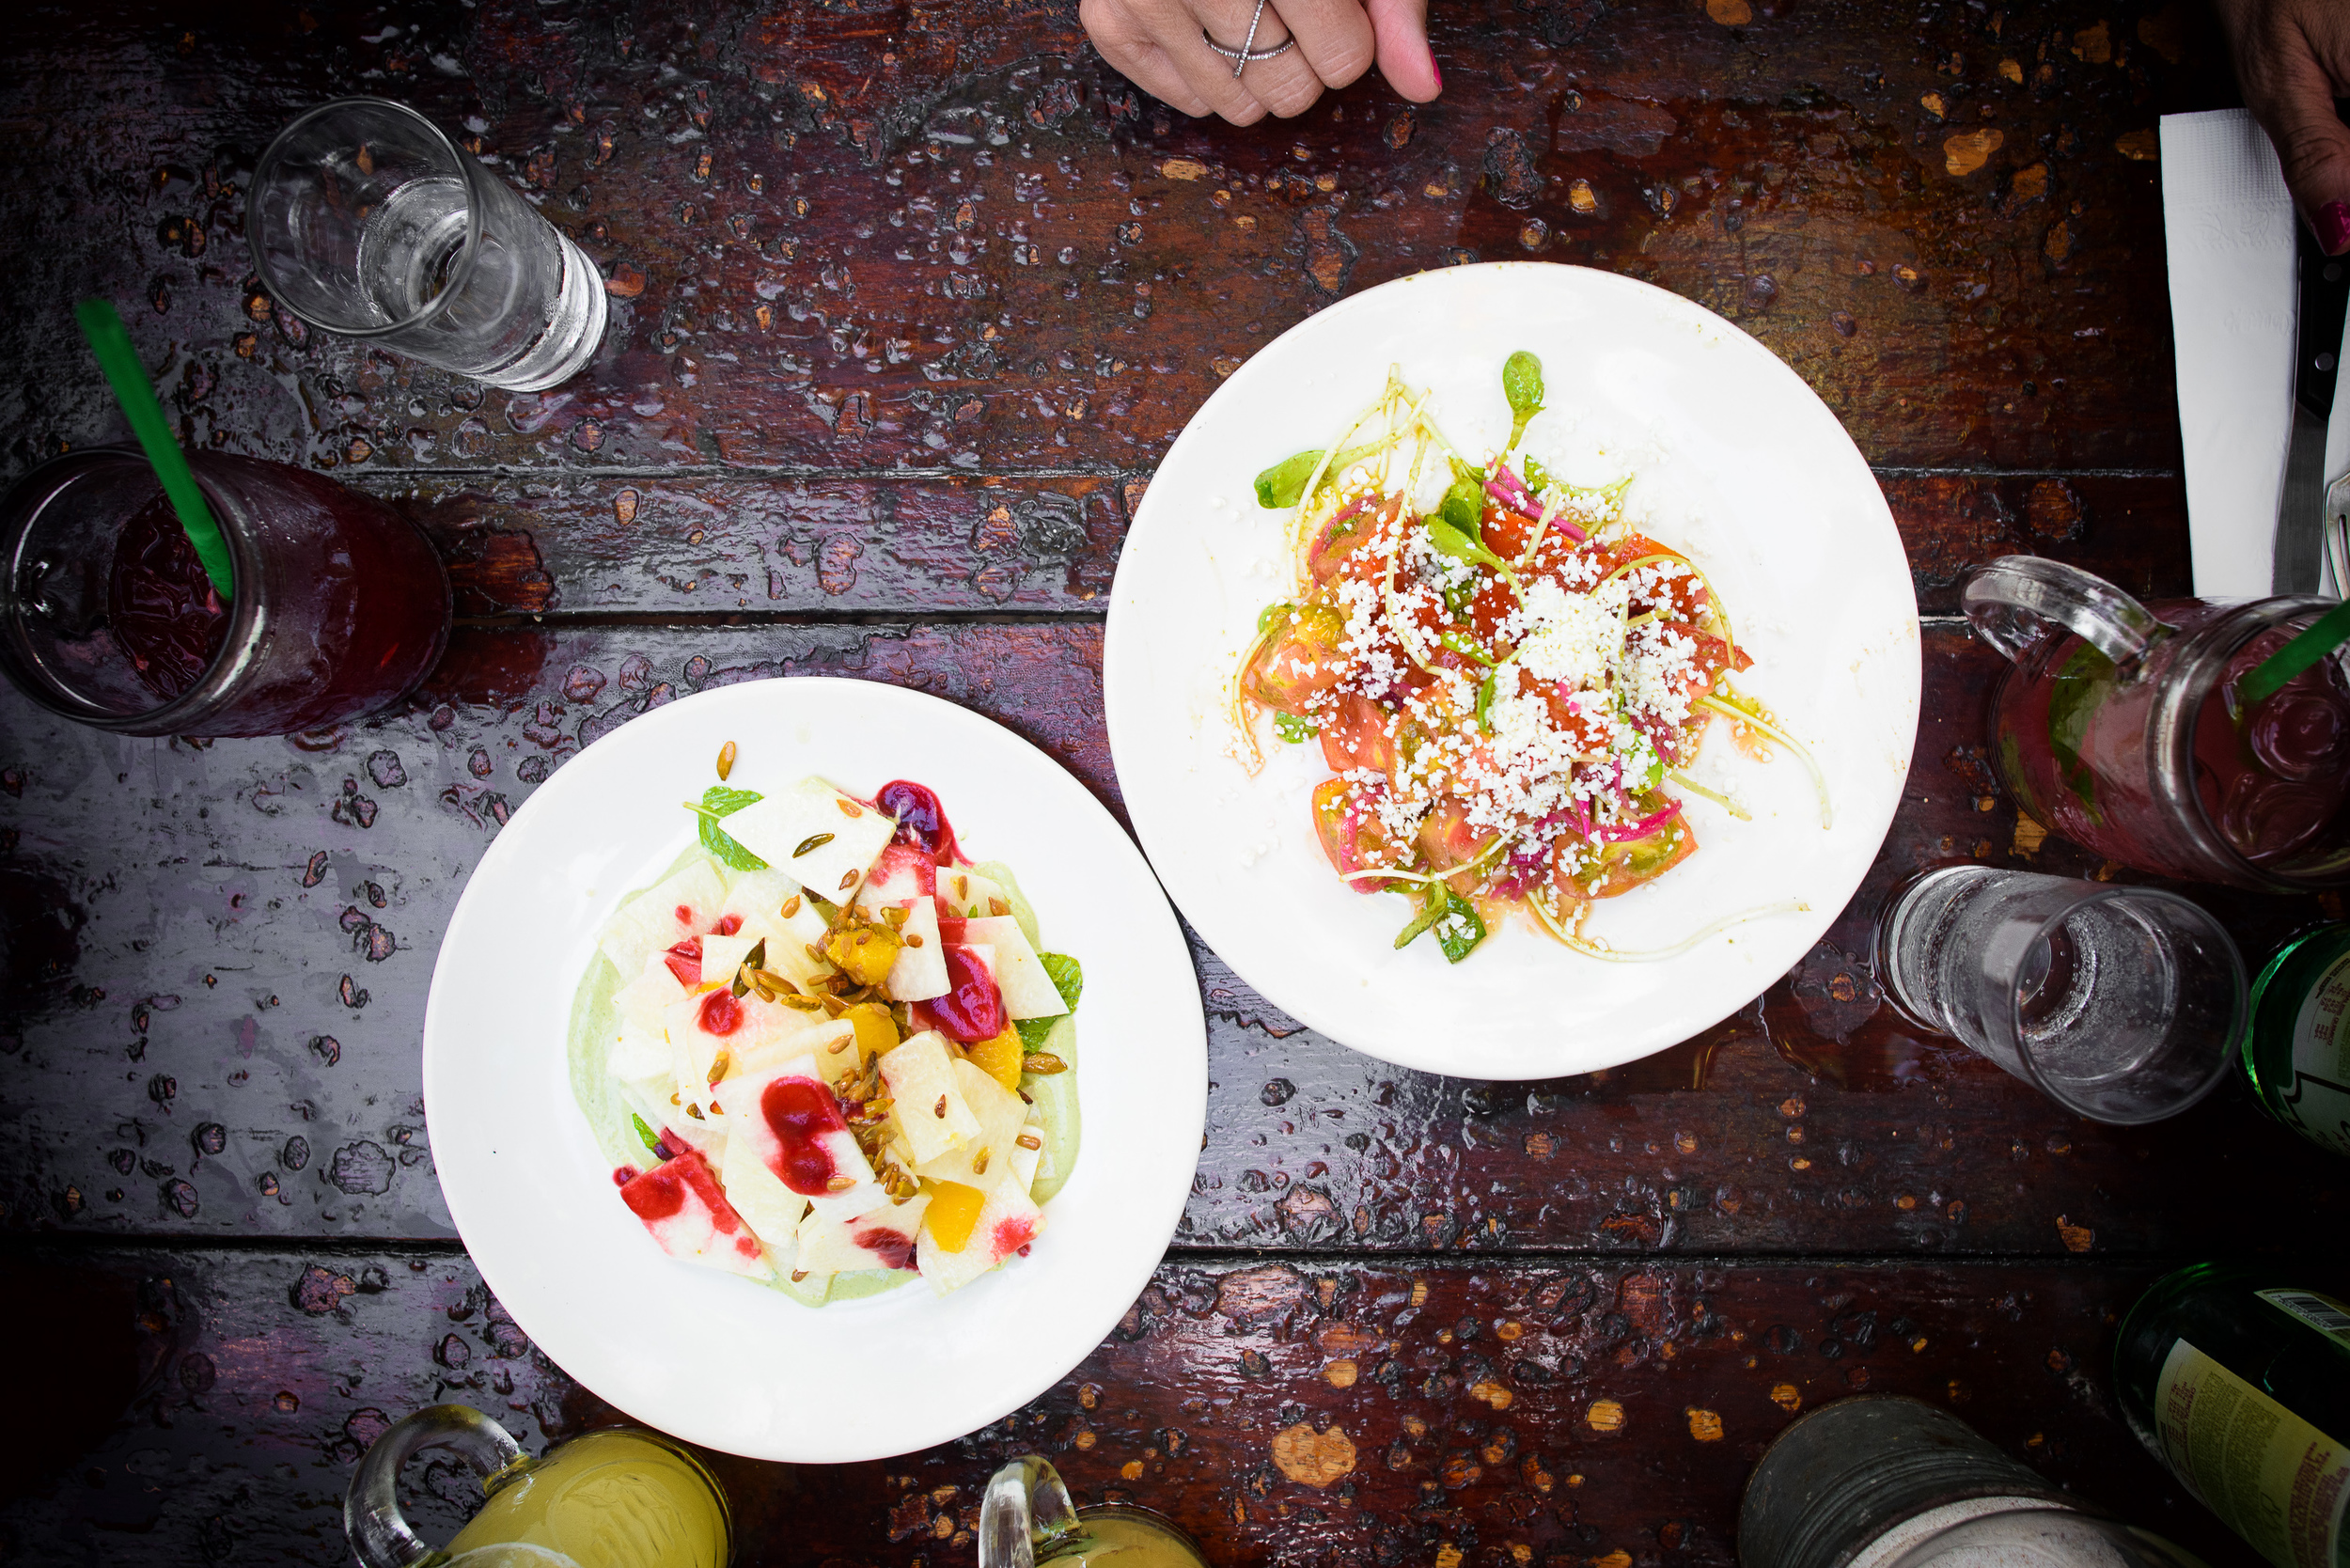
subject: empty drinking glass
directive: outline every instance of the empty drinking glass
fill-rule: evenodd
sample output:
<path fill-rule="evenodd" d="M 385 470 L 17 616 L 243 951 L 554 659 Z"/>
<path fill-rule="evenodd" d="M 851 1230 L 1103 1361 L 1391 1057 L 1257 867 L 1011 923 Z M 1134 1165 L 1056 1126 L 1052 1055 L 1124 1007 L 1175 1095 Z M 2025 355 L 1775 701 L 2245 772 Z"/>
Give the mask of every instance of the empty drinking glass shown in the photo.
<path fill-rule="evenodd" d="M 1907 886 L 1879 930 L 1880 968 L 1895 1004 L 1921 1026 L 1959 1040 L 2076 1114 L 2107 1123 L 2141 1123 L 2175 1115 L 2207 1094 L 2224 1075 L 2247 1022 L 2247 980 L 2239 953 L 2225 931 L 2198 905 L 2169 892 L 1965 865 L 1929 871 Z"/>
<path fill-rule="evenodd" d="M 599 272 L 572 243 L 420 114 L 400 103 L 369 97 L 331 102 L 304 114 L 279 134 L 260 159 L 248 195 L 247 230 L 259 277 L 276 304 L 314 327 L 361 339 L 501 388 L 544 391 L 579 372 L 599 345 L 608 315 Z"/>

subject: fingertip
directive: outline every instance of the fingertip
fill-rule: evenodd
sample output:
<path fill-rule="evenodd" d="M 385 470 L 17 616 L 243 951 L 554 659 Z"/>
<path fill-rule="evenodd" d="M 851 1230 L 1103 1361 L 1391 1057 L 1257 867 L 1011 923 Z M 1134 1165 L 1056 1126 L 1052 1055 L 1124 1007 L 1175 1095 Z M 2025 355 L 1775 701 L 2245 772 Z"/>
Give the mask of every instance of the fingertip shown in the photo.
<path fill-rule="evenodd" d="M 2310 219 L 2312 229 L 2323 250 L 2329 256 L 2336 256 L 2350 250 L 2350 203 L 2336 199 L 2318 208 Z"/>

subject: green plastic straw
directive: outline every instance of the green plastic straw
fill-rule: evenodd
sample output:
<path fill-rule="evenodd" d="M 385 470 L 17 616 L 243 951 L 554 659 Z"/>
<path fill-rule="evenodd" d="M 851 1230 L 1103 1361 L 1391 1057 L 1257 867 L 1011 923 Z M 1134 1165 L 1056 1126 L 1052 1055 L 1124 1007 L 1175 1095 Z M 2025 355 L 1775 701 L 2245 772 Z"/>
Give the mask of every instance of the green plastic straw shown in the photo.
<path fill-rule="evenodd" d="M 155 472 L 213 588 L 224 601 L 233 597 L 233 570 L 229 551 L 170 429 L 141 362 L 113 305 L 103 298 L 88 298 L 76 306 L 75 316 L 139 443 Z"/>
<path fill-rule="evenodd" d="M 2236 697 L 2246 710 L 2264 701 L 2350 639 L 2350 601 L 2332 608 L 2276 651 L 2236 684 Z"/>

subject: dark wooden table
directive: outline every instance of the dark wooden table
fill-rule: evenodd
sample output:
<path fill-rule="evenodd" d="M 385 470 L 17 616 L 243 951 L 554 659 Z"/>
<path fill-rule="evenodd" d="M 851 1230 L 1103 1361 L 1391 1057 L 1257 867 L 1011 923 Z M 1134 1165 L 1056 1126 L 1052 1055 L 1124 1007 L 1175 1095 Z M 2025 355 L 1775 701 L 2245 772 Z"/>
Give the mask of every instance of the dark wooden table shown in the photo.
<path fill-rule="evenodd" d="M 123 742 L 55 722 L 0 694 L 0 1296 L 10 1383 L 0 1559 L 50 1564 L 341 1561 L 338 1500 L 357 1452 L 389 1418 L 439 1398 L 475 1403 L 536 1445 L 605 1415 L 489 1297 L 447 1223 L 418 1091 L 418 1023 L 440 932 L 468 871 L 516 805 L 583 745 L 646 708 L 722 681 L 820 671 L 923 686 L 1010 724 L 1119 806 L 1098 697 L 1103 597 L 1155 459 L 1219 379 L 1285 327 L 1345 293 L 1425 267 L 1532 255 L 1649 278 L 1731 316 L 1794 366 L 1846 422 L 1893 502 L 1927 618 L 1925 709 L 1907 797 L 1868 886 L 1822 944 L 1762 999 L 1702 1038 L 1622 1070 L 1532 1085 L 1487 1085 L 1389 1070 L 1299 1027 L 1197 949 L 1212 1029 L 1209 1138 L 1173 1250 L 1120 1330 L 1033 1406 L 949 1447 L 826 1471 L 720 1461 L 744 1519 L 744 1563 L 968 1563 L 979 1483 L 1005 1455 L 1040 1449 L 1090 1498 L 1127 1497 L 1175 1514 L 1220 1561 L 1623 1568 L 1727 1563 L 1743 1475 L 1794 1411 L 1862 1388 L 1942 1401 L 2048 1475 L 2232 1568 L 2253 1559 L 2135 1447 L 2107 1393 L 2110 1325 L 2143 1283 L 2179 1262 L 2248 1249 L 2306 1258 L 2339 1281 L 2344 1168 L 2271 1124 L 2234 1086 L 2172 1123 L 2129 1131 L 2084 1123 L 1886 1009 L 1865 956 L 1875 903 L 1909 870 L 1942 857 L 2109 877 L 2117 870 L 2019 828 L 1977 741 L 1995 661 L 1952 616 L 1967 564 L 2016 550 L 2064 557 L 2154 596 L 2188 587 L 2154 131 L 2158 114 L 2232 102 L 2224 53 L 2187 0 L 1927 0 L 1913 8 L 1819 0 L 1438 0 L 1446 99 L 1416 111 L 1367 83 L 1291 121 L 1241 130 L 1173 117 L 1103 68 L 1059 0 L 724 7 L 419 0 L 369 9 L 36 4 L 15 18 L 0 79 L 0 467 L 122 434 L 67 314 L 89 291 L 120 301 L 188 444 L 308 463 L 421 518 L 454 564 L 462 622 L 446 665 L 400 713 L 285 741 Z M 306 332 L 258 288 L 241 233 L 242 186 L 273 130 L 304 104 L 354 91 L 412 101 L 525 189 L 606 271 L 613 327 L 590 372 L 551 395 L 508 396 Z M 2258 952 L 2319 907 L 2199 891 Z M 462 1488 L 440 1466 L 422 1477 L 447 1528 Z"/>

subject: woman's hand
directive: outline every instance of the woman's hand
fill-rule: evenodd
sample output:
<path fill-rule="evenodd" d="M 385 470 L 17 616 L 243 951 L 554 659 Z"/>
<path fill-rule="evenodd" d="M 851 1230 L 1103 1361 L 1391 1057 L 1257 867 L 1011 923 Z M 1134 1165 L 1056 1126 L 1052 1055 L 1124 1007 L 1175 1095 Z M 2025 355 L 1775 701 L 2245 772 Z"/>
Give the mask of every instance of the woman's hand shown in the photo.
<path fill-rule="evenodd" d="M 1279 47 L 1293 37 L 1297 46 L 1275 59 L 1253 62 L 1236 78 L 1233 60 L 1210 49 L 1207 39 L 1235 50 L 1246 39 L 1257 0 L 1083 0 L 1079 17 L 1104 60 L 1139 86 L 1190 116 L 1216 114 L 1236 124 L 1249 125 L 1269 113 L 1285 118 L 1305 112 L 1326 89 L 1347 86 L 1376 63 L 1388 83 L 1406 100 L 1428 102 L 1441 91 L 1441 77 L 1427 41 L 1425 0 L 1267 0 L 1252 48 L 1258 52 Z"/>
<path fill-rule="evenodd" d="M 2227 30 L 2247 104 L 2273 141 L 2296 204 L 2329 256 L 2350 249 L 2350 130 L 2337 115 L 2333 101 L 2350 83 L 2350 5 L 2339 0 L 2217 0 L 2217 8 Z"/>

